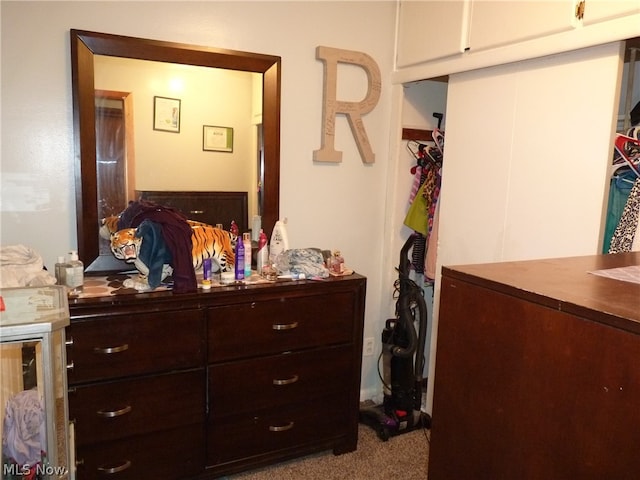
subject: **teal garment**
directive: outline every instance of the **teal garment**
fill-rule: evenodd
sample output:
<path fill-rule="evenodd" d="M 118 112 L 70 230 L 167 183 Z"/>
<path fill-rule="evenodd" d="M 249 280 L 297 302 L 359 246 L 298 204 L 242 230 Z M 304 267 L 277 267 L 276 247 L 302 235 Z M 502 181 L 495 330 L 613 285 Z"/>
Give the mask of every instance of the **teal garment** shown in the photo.
<path fill-rule="evenodd" d="M 609 253 L 610 244 L 615 230 L 619 223 L 630 192 L 637 177 L 633 171 L 626 168 L 618 170 L 618 173 L 611 178 L 607 213 L 604 236 L 604 243 L 602 253 Z"/>

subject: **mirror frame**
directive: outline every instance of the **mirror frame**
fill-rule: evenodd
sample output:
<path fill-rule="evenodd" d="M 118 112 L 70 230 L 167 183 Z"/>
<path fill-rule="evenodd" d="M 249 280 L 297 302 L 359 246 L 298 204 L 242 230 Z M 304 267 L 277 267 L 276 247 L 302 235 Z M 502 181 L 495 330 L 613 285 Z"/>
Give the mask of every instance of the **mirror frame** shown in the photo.
<path fill-rule="evenodd" d="M 71 43 L 73 116 L 75 156 L 75 175 L 78 254 L 85 264 L 85 271 L 92 274 L 107 273 L 123 269 L 105 266 L 100 260 L 99 250 L 95 116 L 94 55 L 102 55 L 252 72 L 263 74 L 263 144 L 264 167 L 262 225 L 269 238 L 273 227 L 279 216 L 280 139 L 281 57 L 261 54 L 132 37 L 71 29 Z"/>

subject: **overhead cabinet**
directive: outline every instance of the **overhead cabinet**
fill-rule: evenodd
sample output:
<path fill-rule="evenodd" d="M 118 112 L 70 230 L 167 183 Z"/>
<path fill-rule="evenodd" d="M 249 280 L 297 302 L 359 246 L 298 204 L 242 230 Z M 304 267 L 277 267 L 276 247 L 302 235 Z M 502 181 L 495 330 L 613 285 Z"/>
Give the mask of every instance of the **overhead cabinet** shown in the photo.
<path fill-rule="evenodd" d="M 584 16 L 581 23 L 587 25 L 615 19 L 640 13 L 640 0 L 589 0 L 585 3 Z"/>
<path fill-rule="evenodd" d="M 554 34 L 573 29 L 577 24 L 575 0 L 555 0 L 553 1 L 472 1 L 471 6 L 469 37 L 470 50 L 475 51 L 498 47 Z"/>
<path fill-rule="evenodd" d="M 632 18 L 640 14 L 640 0 L 527 0 L 515 1 L 493 0 L 453 0 L 449 1 L 400 1 L 398 14 L 396 68 L 400 70 L 408 67 L 431 66 L 438 72 L 443 63 L 450 65 L 449 71 L 439 72 L 438 75 L 460 72 L 519 60 L 523 60 L 637 36 L 640 25 Z"/>
<path fill-rule="evenodd" d="M 467 11 L 469 0 L 462 1 L 431 1 L 427 2 L 405 1 L 400 2 L 399 9 L 397 67 L 405 67 L 462 53 L 466 49 L 467 25 Z"/>

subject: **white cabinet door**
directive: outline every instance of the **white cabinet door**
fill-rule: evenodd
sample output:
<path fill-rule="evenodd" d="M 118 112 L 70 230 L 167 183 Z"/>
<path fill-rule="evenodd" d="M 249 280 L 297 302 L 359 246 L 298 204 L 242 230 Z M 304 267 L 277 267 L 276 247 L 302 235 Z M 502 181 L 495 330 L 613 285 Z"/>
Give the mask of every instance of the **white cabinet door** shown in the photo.
<path fill-rule="evenodd" d="M 635 14 L 640 13 L 640 0 L 586 0 L 585 4 L 584 13 L 583 24 L 587 25 L 600 22 L 622 17 Z"/>
<path fill-rule="evenodd" d="M 400 68 L 446 57 L 462 53 L 466 49 L 469 0 L 447 0 L 443 1 L 400 1 L 397 37 L 397 61 L 396 66 Z"/>
<path fill-rule="evenodd" d="M 573 29 L 578 23 L 575 14 L 575 0 L 506 1 L 474 0 L 471 5 L 469 36 L 469 45 L 472 53 L 477 51 L 525 41 Z"/>

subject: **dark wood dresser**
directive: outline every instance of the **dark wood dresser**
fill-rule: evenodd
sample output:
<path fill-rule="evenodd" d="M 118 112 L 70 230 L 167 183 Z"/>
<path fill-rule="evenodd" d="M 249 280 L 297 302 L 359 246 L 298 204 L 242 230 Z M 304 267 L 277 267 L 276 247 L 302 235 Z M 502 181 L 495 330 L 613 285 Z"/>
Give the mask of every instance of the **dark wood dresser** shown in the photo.
<path fill-rule="evenodd" d="M 588 272 L 640 265 L 640 253 L 619 254 L 453 267 L 443 268 L 440 303 L 429 470 L 429 480 L 460 479 L 516 479 L 520 480 L 559 479 L 638 479 L 640 464 L 640 284 L 596 275 Z"/>
<path fill-rule="evenodd" d="M 335 454 L 356 450 L 366 278 L 355 275 L 318 281 L 288 281 L 241 286 L 215 287 L 209 292 L 180 295 L 164 292 L 77 299 L 70 301 L 71 324 L 68 328 L 69 407 L 76 434 L 77 478 L 166 479 L 216 477 L 331 448 Z"/>
<path fill-rule="evenodd" d="M 136 191 L 137 197 L 146 200 L 165 206 L 173 207 L 182 212 L 189 219 L 207 223 L 211 225 L 222 224 L 225 229 L 229 230 L 232 220 L 236 223 L 240 233 L 250 230 L 248 210 L 248 192 L 208 192 L 186 191 Z"/>

